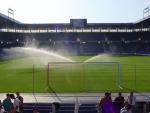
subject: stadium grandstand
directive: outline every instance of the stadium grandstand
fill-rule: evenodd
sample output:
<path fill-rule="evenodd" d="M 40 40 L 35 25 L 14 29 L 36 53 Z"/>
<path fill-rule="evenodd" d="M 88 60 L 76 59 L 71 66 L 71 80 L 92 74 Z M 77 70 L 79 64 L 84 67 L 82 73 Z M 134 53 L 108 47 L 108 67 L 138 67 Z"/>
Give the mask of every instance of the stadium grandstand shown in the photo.
<path fill-rule="evenodd" d="M 131 23 L 87 23 L 87 19 L 70 19 L 70 23 L 66 23 L 60 24 L 62 23 L 54 24 L 25 24 L 6 16 L 7 15 L 0 14 L 0 48 L 19 47 L 24 46 L 26 43 L 26 39 L 30 42 L 34 41 L 32 40 L 37 40 L 39 43 L 38 47 L 48 47 L 52 50 L 56 51 L 57 52 L 61 48 L 65 48 L 66 51 L 71 54 L 80 55 L 93 55 L 102 53 L 119 54 L 149 54 L 150 52 L 150 41 L 149 37 L 150 33 L 150 18 L 149 16 L 138 21 Z"/>

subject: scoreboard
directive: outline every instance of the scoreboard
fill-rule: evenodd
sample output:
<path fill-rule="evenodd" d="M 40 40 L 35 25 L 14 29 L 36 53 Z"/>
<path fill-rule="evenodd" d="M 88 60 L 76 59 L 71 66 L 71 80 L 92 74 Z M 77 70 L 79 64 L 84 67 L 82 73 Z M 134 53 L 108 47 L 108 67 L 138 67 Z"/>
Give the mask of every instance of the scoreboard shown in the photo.
<path fill-rule="evenodd" d="M 87 19 L 70 19 L 70 22 L 71 26 L 77 28 L 81 28 L 85 27 L 87 23 Z"/>

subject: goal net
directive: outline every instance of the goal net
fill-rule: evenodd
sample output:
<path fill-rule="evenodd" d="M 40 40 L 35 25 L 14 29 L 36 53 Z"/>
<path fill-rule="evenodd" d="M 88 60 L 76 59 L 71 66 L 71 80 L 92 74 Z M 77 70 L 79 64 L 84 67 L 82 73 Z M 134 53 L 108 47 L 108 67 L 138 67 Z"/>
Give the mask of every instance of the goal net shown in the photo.
<path fill-rule="evenodd" d="M 47 68 L 47 82 L 46 80 L 47 88 L 50 90 L 48 91 L 63 92 L 81 92 L 92 93 L 101 92 L 112 91 L 116 91 L 121 88 L 122 79 L 121 65 L 120 63 L 116 62 L 49 62 Z"/>

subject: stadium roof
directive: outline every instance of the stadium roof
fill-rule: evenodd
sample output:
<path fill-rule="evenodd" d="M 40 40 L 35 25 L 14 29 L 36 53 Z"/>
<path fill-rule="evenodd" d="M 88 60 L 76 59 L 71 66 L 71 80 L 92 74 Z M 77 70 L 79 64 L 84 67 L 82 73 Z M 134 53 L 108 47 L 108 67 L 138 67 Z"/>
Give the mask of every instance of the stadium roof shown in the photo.
<path fill-rule="evenodd" d="M 135 22 L 135 24 L 138 23 L 140 23 L 144 21 L 150 20 L 150 15 L 148 16 L 143 18 Z"/>
<path fill-rule="evenodd" d="M 45 23 L 41 24 L 43 23 L 37 24 L 33 24 L 23 23 L 19 21 L 5 15 L 1 13 L 0 12 L 0 16 L 1 22 L 0 23 L 4 22 L 5 23 L 10 23 L 8 22 L 13 23 L 23 26 L 21 25 L 28 27 L 28 26 L 32 27 L 30 26 L 35 27 L 44 27 L 50 25 L 53 27 L 61 27 L 70 25 L 72 23 Z M 138 24 L 145 23 L 145 24 L 149 23 L 150 19 L 150 16 L 147 17 L 142 19 L 141 19 L 135 22 L 125 23 L 87 23 L 88 26 L 96 26 L 94 27 L 99 26 L 103 26 L 101 27 L 105 26 L 103 27 L 108 26 L 113 26 L 111 27 L 116 26 L 132 26 L 134 24 Z"/>
<path fill-rule="evenodd" d="M 23 24 L 21 22 L 12 18 L 5 15 L 1 13 L 0 14 L 0 18 L 3 18 L 12 22 L 18 23 L 19 24 Z"/>

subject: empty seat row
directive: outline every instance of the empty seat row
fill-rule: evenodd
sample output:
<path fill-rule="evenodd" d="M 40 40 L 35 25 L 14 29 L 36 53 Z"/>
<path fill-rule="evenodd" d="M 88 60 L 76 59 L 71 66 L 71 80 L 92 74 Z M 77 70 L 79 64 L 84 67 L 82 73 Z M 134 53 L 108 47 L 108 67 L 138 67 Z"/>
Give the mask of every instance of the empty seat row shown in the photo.
<path fill-rule="evenodd" d="M 46 103 L 40 103 L 36 104 L 32 103 L 25 103 L 24 106 L 24 112 L 22 113 L 32 113 L 33 109 L 34 108 L 36 107 L 40 113 L 51 113 L 52 111 L 52 104 Z M 79 113 L 97 113 L 96 106 L 96 104 L 81 104 L 79 107 Z M 75 104 L 71 103 L 67 103 L 67 104 L 62 103 L 61 105 L 60 103 L 59 109 L 57 113 L 74 113 L 75 108 Z"/>

